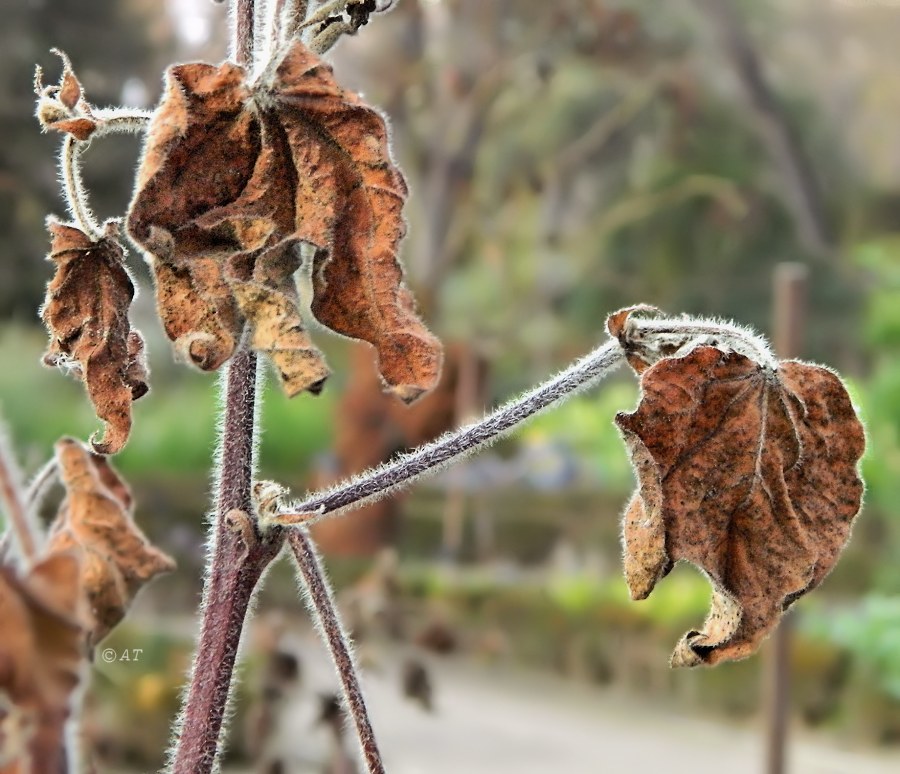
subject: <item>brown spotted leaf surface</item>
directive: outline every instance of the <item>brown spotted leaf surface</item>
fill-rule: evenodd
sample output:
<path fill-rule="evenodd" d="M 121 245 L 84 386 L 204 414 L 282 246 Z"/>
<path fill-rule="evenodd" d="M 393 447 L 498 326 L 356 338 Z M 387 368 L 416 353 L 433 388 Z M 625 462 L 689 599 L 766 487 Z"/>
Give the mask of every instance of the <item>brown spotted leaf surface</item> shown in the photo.
<path fill-rule="evenodd" d="M 87 596 L 92 622 L 89 640 L 92 645 L 100 641 L 123 618 L 130 603 L 141 587 L 158 575 L 174 570 L 174 561 L 152 545 L 135 523 L 132 514 L 132 497 L 126 485 L 104 457 L 92 453 L 80 443 L 72 439 L 63 439 L 56 444 L 56 458 L 66 495 L 52 528 L 48 546 L 50 552 L 74 550 L 81 554 L 81 584 Z"/>
<path fill-rule="evenodd" d="M 59 753 L 62 748 L 64 724 L 70 712 L 70 697 L 79 680 L 80 667 L 85 660 L 84 639 L 85 632 L 79 575 L 79 560 L 73 552 L 52 553 L 35 564 L 26 575 L 21 576 L 10 567 L 0 565 L 0 738 L 0 771 L 59 771 Z"/>
<path fill-rule="evenodd" d="M 319 389 L 329 370 L 303 327 L 294 273 L 300 266 L 300 245 L 312 246 L 312 313 L 322 324 L 343 335 L 371 343 L 377 352 L 380 373 L 392 392 L 408 402 L 435 384 L 441 366 L 440 345 L 416 316 L 412 298 L 405 286 L 396 254 L 405 231 L 402 209 L 407 193 L 405 181 L 391 158 L 386 125 L 382 116 L 335 82 L 331 68 L 297 41 L 258 84 L 250 86 L 244 69 L 228 62 L 220 66 L 197 63 L 173 67 L 167 72 L 165 94 L 152 120 L 128 221 L 130 235 L 146 250 L 156 276 L 158 306 L 167 334 L 184 356 L 206 371 L 217 368 L 233 354 L 246 321 L 251 327 L 252 347 L 269 354 L 288 394 Z"/>
<path fill-rule="evenodd" d="M 124 252 L 116 237 L 115 228 L 110 225 L 105 236 L 95 242 L 75 226 L 51 221 L 47 225 L 51 236 L 50 260 L 56 265 L 55 274 L 48 286 L 42 316 L 50 334 L 50 341 L 44 362 L 75 374 L 84 382 L 98 417 L 106 424 L 102 438 L 91 440 L 97 453 L 112 454 L 121 450 L 127 441 L 132 423 L 131 403 L 148 392 L 142 337 L 130 325 L 129 310 L 134 294 L 134 286 L 123 264 Z"/>
<path fill-rule="evenodd" d="M 615 420 L 625 438 L 638 479 L 638 490 L 624 515 L 625 574 L 633 598 L 644 599 L 675 562 L 686 559 L 704 571 L 713 586 L 711 609 L 703 628 L 686 633 L 671 659 L 674 666 L 692 666 L 742 658 L 754 652 L 792 602 L 818 585 L 831 570 L 848 539 L 864 491 L 857 467 L 864 450 L 864 432 L 840 378 L 825 368 L 794 361 L 779 362 L 777 368 L 761 365 L 743 355 L 701 345 L 682 358 L 665 358 L 643 372 L 641 379 L 642 398 L 635 413 L 620 413 Z"/>

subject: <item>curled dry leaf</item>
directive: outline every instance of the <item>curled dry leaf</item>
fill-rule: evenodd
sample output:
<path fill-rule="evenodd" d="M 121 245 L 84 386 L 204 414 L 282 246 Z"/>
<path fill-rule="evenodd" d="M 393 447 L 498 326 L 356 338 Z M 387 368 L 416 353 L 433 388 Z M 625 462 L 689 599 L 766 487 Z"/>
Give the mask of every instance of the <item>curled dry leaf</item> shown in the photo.
<path fill-rule="evenodd" d="M 56 272 L 48 286 L 42 316 L 50 334 L 50 342 L 44 360 L 46 364 L 75 372 L 84 382 L 98 417 L 106 424 L 102 439 L 91 439 L 97 453 L 110 454 L 120 451 L 127 441 L 131 426 L 131 404 L 148 390 L 142 338 L 131 326 L 128 313 L 134 294 L 134 286 L 123 264 L 124 252 L 117 239 L 117 227 L 109 223 L 104 237 L 97 241 L 92 240 L 78 228 L 50 220 L 48 226 L 52 239 L 50 258 L 56 265 Z"/>
<path fill-rule="evenodd" d="M 10 771 L 58 771 L 63 743 L 63 727 L 69 712 L 70 697 L 79 680 L 80 666 L 85 659 L 84 642 L 85 625 L 83 614 L 78 557 L 72 552 L 52 553 L 35 565 L 22 579 L 10 567 L 0 567 L 0 626 L 4 635 L 0 638 L 0 767 L 10 766 Z"/>
<path fill-rule="evenodd" d="M 73 71 L 67 55 L 54 49 L 54 53 L 61 57 L 63 64 L 63 71 L 58 85 L 44 86 L 42 82 L 42 73 L 39 67 L 35 74 L 35 89 L 38 99 L 36 115 L 43 129 L 49 129 L 70 134 L 80 141 L 87 141 L 97 128 L 97 123 L 92 114 L 91 107 L 83 98 L 82 86 Z"/>
<path fill-rule="evenodd" d="M 616 420 L 631 454 L 639 487 L 624 516 L 625 574 L 633 598 L 644 599 L 679 559 L 691 562 L 707 575 L 713 587 L 711 610 L 702 630 L 688 632 L 678 645 L 671 660 L 674 666 L 692 666 L 742 658 L 754 652 L 792 602 L 820 584 L 831 570 L 850 535 L 851 525 L 861 505 L 863 486 L 857 468 L 865 446 L 864 431 L 841 380 L 828 369 L 795 361 L 761 364 L 743 354 L 700 345 L 681 357 L 663 358 L 642 372 L 640 404 L 634 413 L 618 413 Z M 640 341 L 629 345 L 640 350 Z"/>
<path fill-rule="evenodd" d="M 197 63 L 173 67 L 167 72 L 165 94 L 151 122 L 128 222 L 130 234 L 147 252 L 156 276 L 158 306 L 164 327 L 180 352 L 205 371 L 218 368 L 234 351 L 246 321 L 252 328 L 252 346 L 270 354 L 288 394 L 319 389 L 329 370 L 302 325 L 294 273 L 299 268 L 301 244 L 314 246 L 311 311 L 320 322 L 338 333 L 371 343 L 377 351 L 380 371 L 390 390 L 408 402 L 435 384 L 441 365 L 440 345 L 416 316 L 411 294 L 406 290 L 396 252 L 406 229 L 401 212 L 408 188 L 391 158 L 385 121 L 355 94 L 339 87 L 329 67 L 297 40 L 258 83 L 250 84 L 244 68 L 228 63 L 219 66 Z"/>
<path fill-rule="evenodd" d="M 98 643 L 124 616 L 128 606 L 141 587 L 158 575 L 174 570 L 174 561 L 152 545 L 133 520 L 131 495 L 126 485 L 104 457 L 94 454 L 74 439 L 63 439 L 56 444 L 56 458 L 66 495 L 52 527 L 48 545 L 49 552 L 76 549 L 82 554 L 81 582 L 88 600 L 92 621 L 89 639 L 91 645 Z"/>

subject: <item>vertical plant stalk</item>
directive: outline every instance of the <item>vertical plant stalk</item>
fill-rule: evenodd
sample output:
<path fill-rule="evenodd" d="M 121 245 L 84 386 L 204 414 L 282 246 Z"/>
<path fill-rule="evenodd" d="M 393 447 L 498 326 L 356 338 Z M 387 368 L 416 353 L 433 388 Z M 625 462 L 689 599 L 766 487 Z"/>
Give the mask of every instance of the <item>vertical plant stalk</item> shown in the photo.
<path fill-rule="evenodd" d="M 290 530 L 288 541 L 297 563 L 304 587 L 306 601 L 311 613 L 321 626 L 321 633 L 328 645 L 334 664 L 339 676 L 347 710 L 352 718 L 369 774 L 384 774 L 384 768 L 370 721 L 358 677 L 358 672 L 350 645 L 349 637 L 343 627 L 334 601 L 333 594 L 311 538 L 305 528 Z"/>
<path fill-rule="evenodd" d="M 26 507 L 21 488 L 21 475 L 2 427 L 0 427 L 0 499 L 6 512 L 22 553 L 25 558 L 30 561 L 36 556 L 37 546 L 28 517 Z"/>
<path fill-rule="evenodd" d="M 283 532 L 276 528 L 260 536 L 249 515 L 253 512 L 251 488 L 255 464 L 255 438 L 257 387 L 257 358 L 245 341 L 229 362 L 224 380 L 224 417 L 219 439 L 218 456 L 217 498 L 213 520 L 210 553 L 203 595 L 201 624 L 189 686 L 177 728 L 178 738 L 169 769 L 176 774 L 206 774 L 215 768 L 227 709 L 234 668 L 244 623 L 258 582 L 266 568 L 278 554 L 283 543 Z M 252 59 L 254 5 L 252 0 L 236 0 L 233 47 L 239 64 L 249 65 Z"/>
<path fill-rule="evenodd" d="M 244 624 L 257 584 L 266 568 L 278 554 L 283 542 L 282 530 L 270 530 L 263 537 L 257 534 L 248 514 L 252 513 L 251 486 L 254 467 L 254 435 L 257 376 L 257 359 L 253 351 L 243 348 L 231 359 L 224 381 L 225 413 L 219 448 L 218 496 L 214 514 L 211 553 L 203 594 L 201 627 L 195 654 L 190 683 L 178 727 L 179 736 L 170 769 L 177 774 L 205 774 L 214 768 L 220 744 L 236 659 Z M 245 514 L 244 525 L 235 523 L 234 514 Z"/>

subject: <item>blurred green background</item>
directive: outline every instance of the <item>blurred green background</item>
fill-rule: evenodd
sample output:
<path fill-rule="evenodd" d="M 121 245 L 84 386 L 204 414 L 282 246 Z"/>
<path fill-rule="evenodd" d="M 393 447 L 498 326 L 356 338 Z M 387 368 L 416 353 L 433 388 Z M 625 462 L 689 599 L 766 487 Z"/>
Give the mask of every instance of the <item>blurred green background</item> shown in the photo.
<path fill-rule="evenodd" d="M 867 426 L 866 502 L 847 553 L 821 590 L 796 606 L 794 719 L 847 741 L 900 742 L 900 231 L 900 63 L 895 55 L 900 13 L 895 3 L 840 0 L 741 2 L 686 0 L 650 5 L 626 0 L 399 0 L 397 8 L 338 46 L 332 59 L 339 77 L 392 120 L 394 149 L 412 187 L 404 259 L 409 281 L 433 330 L 480 368 L 477 389 L 460 377 L 450 399 L 458 422 L 538 382 L 602 340 L 605 315 L 641 301 L 668 311 L 726 317 L 771 333 L 773 271 L 781 261 L 802 262 L 810 272 L 804 355 L 844 373 Z M 624 374 L 539 419 L 463 470 L 415 490 L 388 534 L 362 550 L 333 551 L 332 568 L 341 589 L 371 588 L 372 554 L 393 545 L 400 559 L 390 578 L 413 628 L 442 622 L 473 652 L 692 707 L 697 713 L 753 716 L 761 709 L 761 658 L 703 673 L 669 674 L 666 655 L 683 631 L 702 622 L 709 596 L 703 578 L 682 567 L 643 604 L 630 603 L 618 573 L 618 516 L 633 483 L 612 418 L 637 400 L 634 379 Z M 35 319 L 49 275 L 43 219 L 65 213 L 56 186 L 57 137 L 42 136 L 33 117 L 32 68 L 40 62 L 52 82 L 60 65 L 48 51 L 54 45 L 69 55 L 92 103 L 153 106 L 166 62 L 224 56 L 226 9 L 204 0 L 31 1 L 5 8 L 0 51 L 0 409 L 25 470 L 36 471 L 60 435 L 88 436 L 98 427 L 80 384 L 39 365 L 46 337 Z M 180 571 L 147 591 L 131 624 L 113 636 L 147 643 L 146 628 L 167 615 L 189 622 L 199 586 L 205 507 L 216 428 L 217 378 L 177 364 L 154 316 L 152 287 L 139 253 L 132 249 L 128 263 L 141 289 L 134 311 L 150 352 L 152 392 L 135 406 L 134 435 L 116 463 L 139 495 L 138 517 L 147 534 L 180 559 Z M 348 391 L 360 371 L 347 344 L 314 330 L 336 373 L 322 396 L 287 400 L 274 384 L 266 387 L 260 473 L 302 490 L 335 463 Z M 157 658 L 119 675 L 143 689 L 97 688 L 112 703 L 127 694 L 160 720 L 152 741 L 115 752 L 137 768 L 155 762 L 183 663 Z M 87 153 L 86 181 L 99 216 L 120 216 L 127 206 L 139 141 L 110 137 Z M 292 579 L 278 567 L 261 605 L 294 610 Z M 185 636 L 157 636 L 155 649 L 183 648 Z M 145 672 L 155 674 L 166 688 L 147 688 Z"/>

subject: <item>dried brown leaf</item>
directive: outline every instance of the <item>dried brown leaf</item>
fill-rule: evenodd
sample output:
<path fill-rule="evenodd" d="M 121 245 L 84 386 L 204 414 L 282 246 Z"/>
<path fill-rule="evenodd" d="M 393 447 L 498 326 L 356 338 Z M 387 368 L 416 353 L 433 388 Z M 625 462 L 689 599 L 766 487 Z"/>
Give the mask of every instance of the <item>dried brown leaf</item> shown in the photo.
<path fill-rule="evenodd" d="M 141 587 L 158 575 L 174 570 L 174 561 L 152 545 L 133 520 L 131 495 L 126 485 L 104 457 L 94 454 L 73 439 L 63 439 L 56 444 L 56 458 L 66 495 L 52 528 L 47 550 L 53 552 L 75 549 L 81 553 L 81 583 L 88 600 L 92 619 L 89 643 L 96 644 L 123 618 L 130 603 Z"/>
<path fill-rule="evenodd" d="M 401 210 L 408 190 L 392 159 L 383 117 L 335 82 L 331 69 L 297 40 L 259 84 L 249 85 L 244 68 L 228 63 L 218 67 L 197 63 L 169 69 L 164 97 L 152 120 L 129 218 L 130 234 L 154 259 L 159 307 L 169 335 L 201 368 L 214 369 L 234 350 L 236 333 L 244 319 L 253 327 L 252 346 L 271 355 L 288 393 L 319 388 L 328 370 L 302 328 L 294 279 L 301 244 L 314 245 L 312 313 L 324 324 L 340 334 L 370 342 L 378 353 L 380 372 L 392 391 L 408 402 L 435 384 L 440 368 L 440 345 L 415 315 L 412 297 L 404 286 L 397 253 L 405 228 Z M 219 277 L 200 282 L 195 265 L 205 261 L 217 263 Z M 197 338 L 207 340 L 216 357 L 196 356 L 192 349 Z"/>
<path fill-rule="evenodd" d="M 687 632 L 673 654 L 672 665 L 690 666 L 746 657 L 757 649 L 791 603 L 821 583 L 835 563 L 850 534 L 852 523 L 860 507 L 863 488 L 857 467 L 864 450 L 864 432 L 841 380 L 828 369 L 795 361 L 760 364 L 742 354 L 701 345 L 682 357 L 666 357 L 642 372 L 642 398 L 636 411 L 615 417 L 630 452 L 640 487 L 624 515 L 625 574 L 633 598 L 645 598 L 676 561 L 687 560 L 702 569 L 713 586 L 711 610 L 702 630 Z"/>
<path fill-rule="evenodd" d="M 70 697 L 79 680 L 80 667 L 85 660 L 83 615 L 78 558 L 71 551 L 51 554 L 35 565 L 23 579 L 7 567 L 0 567 L 0 625 L 4 635 L 0 639 L 0 766 L 20 764 L 19 770 L 38 771 L 58 770 L 51 765 L 59 762 L 64 723 L 69 713 Z"/>
<path fill-rule="evenodd" d="M 50 334 L 50 342 L 44 360 L 46 364 L 75 372 L 84 382 L 98 417 L 107 425 L 101 440 L 91 439 L 97 453 L 109 454 L 118 452 L 126 443 L 131 427 L 131 403 L 147 392 L 147 374 L 143 353 L 143 341 L 139 333 L 131 328 L 128 314 L 135 288 L 123 264 L 124 251 L 117 240 L 114 227 L 108 226 L 106 235 L 98 241 L 93 241 L 75 226 L 49 221 L 48 226 L 52 239 L 50 258 L 56 265 L 56 272 L 48 286 L 42 316 Z"/>

